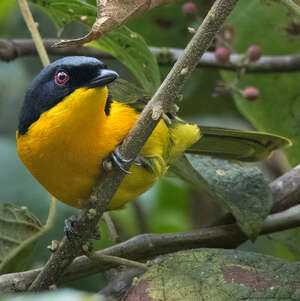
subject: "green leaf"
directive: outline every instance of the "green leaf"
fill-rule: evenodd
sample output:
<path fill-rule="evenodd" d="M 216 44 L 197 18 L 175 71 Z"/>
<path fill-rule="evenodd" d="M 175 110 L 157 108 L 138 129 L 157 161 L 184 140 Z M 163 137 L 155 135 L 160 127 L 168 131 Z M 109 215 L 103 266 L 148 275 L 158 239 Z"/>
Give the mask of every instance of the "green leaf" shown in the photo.
<path fill-rule="evenodd" d="M 4 203 L 0 213 L 0 273 L 4 274 L 4 273 L 20 271 L 24 266 L 30 255 L 38 237 L 42 230 L 42 226 L 40 222 L 25 206 L 21 207 L 18 207 L 12 204 Z"/>
<path fill-rule="evenodd" d="M 155 56 L 152 54 L 143 38 L 138 34 L 132 31 L 124 25 L 118 29 L 105 35 L 105 36 L 97 40 L 87 44 L 88 46 L 92 46 L 102 51 L 109 53 L 115 57 L 126 66 L 135 76 L 147 93 L 154 93 L 159 86 L 160 82 L 160 75 L 158 65 Z"/>
<path fill-rule="evenodd" d="M 49 17 L 54 23 L 59 31 L 61 31 L 65 25 L 73 21 L 77 21 L 89 26 L 91 27 L 97 16 L 97 10 L 95 6 L 85 2 L 81 0 L 29 0 L 30 2 L 35 4 L 41 8 Z"/>
<path fill-rule="evenodd" d="M 149 93 L 154 93 L 160 84 L 160 73 L 156 59 L 149 49 L 143 37 L 127 28 L 125 25 L 109 33 L 104 35 L 99 39 L 88 44 L 86 44 L 108 53 L 115 57 L 131 71 L 144 89 Z M 61 30 L 65 24 L 75 21 L 85 24 L 90 28 L 96 19 L 97 13 L 96 7 L 83 1 L 77 0 L 64 1 L 62 0 L 29 0 L 39 6 L 53 21 L 59 30 Z"/>
<path fill-rule="evenodd" d="M 295 259 L 299 261 L 300 259 L 300 229 L 299 227 L 297 228 L 291 229 L 268 235 L 268 238 L 277 242 L 281 243 L 294 255 Z"/>
<path fill-rule="evenodd" d="M 162 257 L 145 273 L 136 280 L 134 282 L 127 296 L 128 300 L 181 300 L 190 301 L 194 300 L 217 301 L 260 300 L 300 300 L 300 263 L 291 263 L 287 261 L 255 253 L 232 250 L 208 249 L 195 249 L 197 250 L 182 251 Z"/>
<path fill-rule="evenodd" d="M 12 16 L 13 13 L 15 8 L 16 8 L 16 3 L 15 1 L 7 0 L 2 0 L 0 3 L 0 23 L 1 27 L 0 31 L 3 36 L 8 22 Z"/>
<path fill-rule="evenodd" d="M 7 297 L 3 297 L 2 296 L 1 301 L 51 301 L 53 300 L 60 301 L 104 301 L 107 299 L 106 298 L 99 295 L 68 289 L 64 289 L 62 290 L 58 290 L 47 292 L 26 294 L 20 295 L 21 294 L 11 295 Z"/>
<path fill-rule="evenodd" d="M 284 136 L 291 139 L 294 143 L 293 147 L 286 149 L 286 153 L 290 162 L 293 166 L 300 163 L 300 137 L 298 128 L 300 120 L 300 100 L 299 91 L 300 73 L 282 73 L 274 74 L 270 73 L 268 74 L 248 74 L 242 78 L 238 85 L 242 90 L 248 86 L 256 86 L 260 91 L 260 96 L 256 101 L 250 102 L 246 100 L 239 94 L 235 93 L 234 98 L 237 106 L 241 113 L 245 115 L 253 124 L 257 129 Z M 280 55 L 298 53 L 300 46 L 300 39 L 292 30 L 293 26 L 297 26 L 288 13 L 288 9 L 284 6 L 274 2 L 268 1 L 253 0 L 251 1 L 239 1 L 235 9 L 229 18 L 227 25 L 231 27 L 234 31 L 233 49 L 237 52 L 245 52 L 250 45 L 256 44 L 261 46 L 263 55 Z M 222 72 L 223 78 L 228 82 L 232 81 L 235 77 L 235 73 L 229 72 Z"/>
<path fill-rule="evenodd" d="M 227 210 L 233 214 L 241 230 L 252 240 L 259 234 L 264 222 L 270 211 L 272 204 L 272 199 L 270 189 L 262 172 L 257 167 L 245 166 L 223 160 L 212 158 L 207 156 L 191 155 L 186 155 L 191 164 L 187 161 L 182 161 L 178 160 L 172 169 L 178 175 L 195 186 L 201 191 L 206 191 L 210 190 L 215 193 L 215 197 Z"/>

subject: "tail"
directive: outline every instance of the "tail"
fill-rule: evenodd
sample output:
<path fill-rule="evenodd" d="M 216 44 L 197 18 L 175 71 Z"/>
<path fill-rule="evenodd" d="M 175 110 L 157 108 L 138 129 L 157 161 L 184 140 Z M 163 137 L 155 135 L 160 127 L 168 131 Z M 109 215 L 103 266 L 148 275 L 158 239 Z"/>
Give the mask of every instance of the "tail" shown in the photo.
<path fill-rule="evenodd" d="M 244 131 L 232 129 L 199 126 L 201 138 L 189 148 L 185 151 L 188 153 L 207 155 L 224 159 L 228 159 L 251 162 L 264 160 L 266 158 L 270 155 L 272 151 L 281 148 L 291 146 L 292 144 L 291 140 L 280 136 L 262 132 L 250 131 Z"/>

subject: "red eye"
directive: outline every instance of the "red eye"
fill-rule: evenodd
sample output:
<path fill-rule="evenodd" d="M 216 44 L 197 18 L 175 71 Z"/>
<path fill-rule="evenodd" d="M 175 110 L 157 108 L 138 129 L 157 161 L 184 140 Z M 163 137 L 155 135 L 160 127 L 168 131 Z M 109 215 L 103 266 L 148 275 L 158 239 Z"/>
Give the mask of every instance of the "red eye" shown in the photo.
<path fill-rule="evenodd" d="M 60 71 L 56 73 L 55 79 L 56 83 L 61 85 L 62 84 L 66 83 L 69 79 L 69 77 L 67 73 L 63 71 Z"/>

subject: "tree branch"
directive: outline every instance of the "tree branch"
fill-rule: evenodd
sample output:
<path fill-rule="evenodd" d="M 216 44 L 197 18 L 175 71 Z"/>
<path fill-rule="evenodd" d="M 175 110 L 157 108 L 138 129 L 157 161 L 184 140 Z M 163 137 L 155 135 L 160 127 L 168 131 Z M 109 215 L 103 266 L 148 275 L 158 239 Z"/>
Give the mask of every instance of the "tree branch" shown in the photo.
<path fill-rule="evenodd" d="M 300 71 L 300 54 L 291 55 L 271 56 L 263 56 L 257 61 L 250 64 L 241 63 L 244 54 L 232 54 L 229 63 L 223 63 L 215 61 L 214 53 L 206 51 L 199 61 L 197 67 L 200 68 L 210 68 L 236 71 L 242 68 L 246 68 L 247 72 L 252 73 L 263 73 L 286 72 L 295 72 Z M 0 61 L 8 62 L 12 60 L 26 56 L 31 56 L 37 54 L 33 41 L 30 39 L 0 39 Z M 51 46 L 60 40 L 55 39 L 44 39 L 44 44 L 49 55 L 68 56 L 76 55 L 91 56 L 100 59 L 114 59 L 111 55 L 100 51 L 92 47 L 74 46 L 66 48 L 55 48 Z M 183 50 L 175 48 L 168 48 L 150 47 L 150 50 L 157 55 L 159 64 L 164 65 L 171 65 L 183 54 Z"/>
<path fill-rule="evenodd" d="M 177 94 L 187 79 L 195 68 L 199 59 L 208 47 L 214 36 L 222 26 L 226 18 L 231 12 L 238 0 L 217 0 L 214 4 L 201 25 L 185 49 L 184 53 L 178 60 L 164 81 L 151 100 L 147 105 L 139 117 L 137 122 L 131 130 L 120 147 L 121 156 L 129 160 L 134 160 L 159 121 L 160 117 L 164 112 L 169 110 L 177 99 Z M 38 291 L 44 289 L 48 289 L 51 285 L 56 284 L 67 268 L 75 258 L 82 252 L 82 248 L 94 232 L 99 221 L 107 206 L 123 179 L 125 175 L 117 166 L 113 166 L 111 171 L 106 174 L 96 186 L 91 195 L 88 201 L 89 209 L 82 211 L 78 218 L 78 226 L 76 229 L 80 238 L 71 241 L 65 236 L 59 247 L 46 264 L 33 283 L 30 288 L 31 291 Z M 126 169 L 130 168 L 130 163 L 124 164 Z M 93 215 L 89 213 L 92 208 Z M 184 74 L 180 71 L 185 70 Z"/>
<path fill-rule="evenodd" d="M 278 0 L 285 5 L 293 12 L 298 16 L 300 16 L 300 8 L 299 4 L 297 4 L 292 0 Z"/>
<path fill-rule="evenodd" d="M 132 260 L 137 260 L 144 261 L 155 256 L 177 251 L 193 248 L 205 247 L 216 248 L 233 248 L 248 239 L 245 236 L 235 224 L 231 224 L 216 227 L 206 228 L 191 232 L 181 233 L 153 234 L 144 234 L 136 236 L 126 241 L 100 251 L 95 254 L 101 254 L 120 257 Z M 261 234 L 265 234 L 284 230 L 295 227 L 300 225 L 300 164 L 298 166 L 274 181 L 269 185 L 273 195 L 274 205 L 272 211 L 277 213 L 268 216 L 266 220 Z M 61 278 L 59 283 L 64 283 L 82 278 L 96 273 L 103 272 L 115 266 L 111 262 L 100 265 L 96 265 L 84 256 L 81 256 L 76 258 Z M 34 279 L 43 269 L 35 269 L 29 271 L 18 273 L 13 273 L 0 276 L 0 292 L 9 293 L 26 290 Z M 281 212 L 277 211 L 290 205 L 297 205 Z M 288 185 L 284 185 L 289 182 L 294 184 Z"/>
<path fill-rule="evenodd" d="M 272 208 L 271 213 L 275 213 L 280 212 L 287 209 L 300 203 L 300 164 L 288 172 L 281 176 L 275 180 L 269 185 L 272 192 L 274 203 Z"/>

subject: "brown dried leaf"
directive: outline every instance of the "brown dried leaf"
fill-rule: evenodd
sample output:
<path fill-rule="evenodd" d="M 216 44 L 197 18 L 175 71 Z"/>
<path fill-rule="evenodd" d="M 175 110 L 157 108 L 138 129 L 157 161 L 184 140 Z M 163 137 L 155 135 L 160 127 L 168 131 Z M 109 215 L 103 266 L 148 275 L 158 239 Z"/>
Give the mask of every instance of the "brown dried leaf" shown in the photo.
<path fill-rule="evenodd" d="M 144 12 L 151 9 L 156 6 L 169 3 L 176 0 L 137 0 L 133 1 L 115 0 L 97 0 L 98 16 L 95 22 L 92 27 L 91 31 L 86 35 L 80 38 L 69 40 L 59 42 L 52 46 L 57 47 L 78 46 L 92 41 L 98 39 L 102 35 L 108 32 L 113 30 L 123 24 L 127 22 L 127 21 L 140 15 Z"/>

